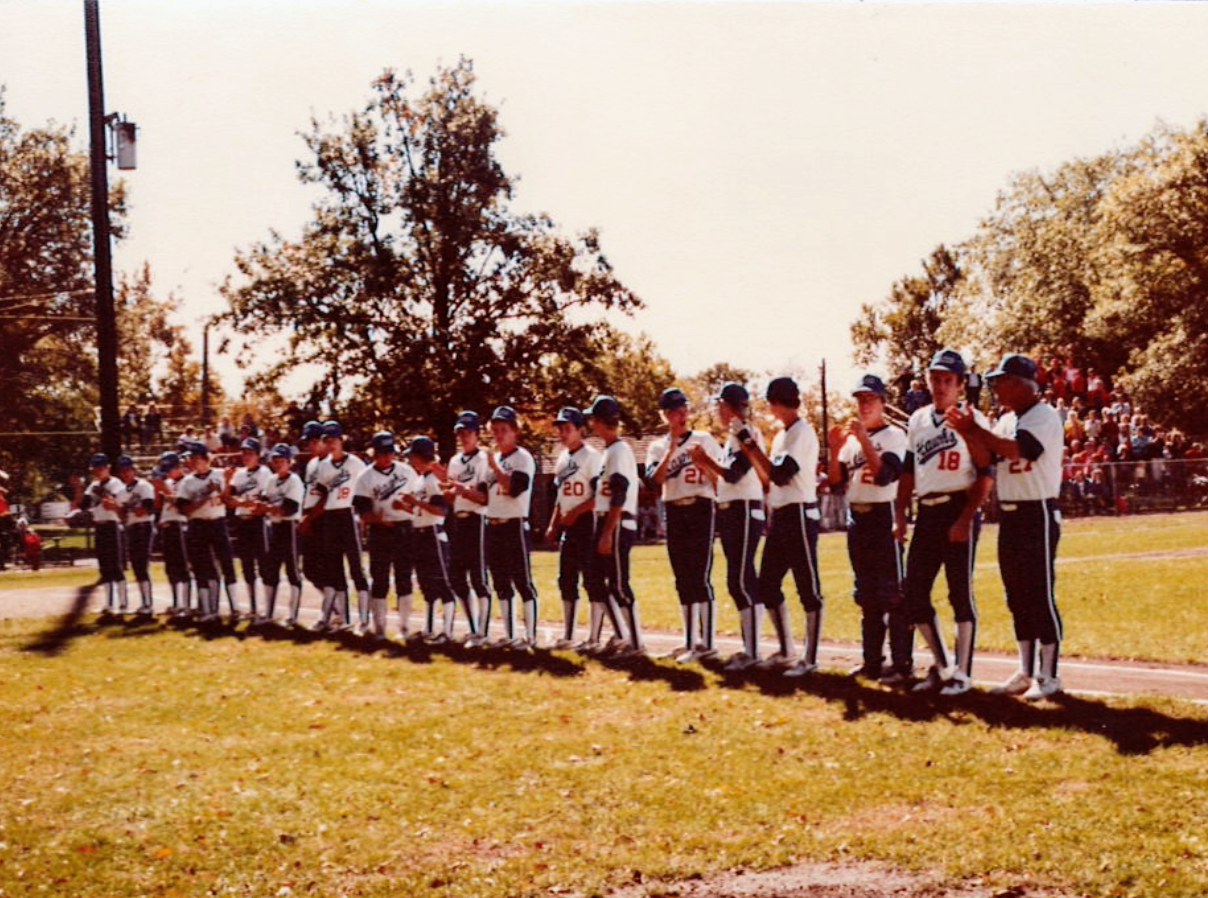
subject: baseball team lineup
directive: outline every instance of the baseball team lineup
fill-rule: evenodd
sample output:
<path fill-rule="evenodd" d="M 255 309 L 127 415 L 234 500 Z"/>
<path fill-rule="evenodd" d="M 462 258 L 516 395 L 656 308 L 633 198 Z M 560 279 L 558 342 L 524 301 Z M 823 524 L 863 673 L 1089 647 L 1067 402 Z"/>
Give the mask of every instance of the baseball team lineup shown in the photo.
<path fill-rule="evenodd" d="M 167 615 L 216 625 L 224 595 L 231 622 L 299 627 L 304 579 L 321 595 L 317 631 L 350 630 L 378 641 L 391 638 L 389 598 L 393 592 L 401 639 L 538 651 L 538 597 L 530 562 L 530 511 L 539 465 L 521 442 L 521 418 L 506 404 L 485 416 L 467 409 L 450 422 L 458 448 L 446 461 L 429 435 L 414 436 L 403 446 L 389 430 L 374 433 L 365 459 L 348 449 L 338 421 L 307 422 L 298 445 L 242 442 L 240 467 L 214 467 L 206 444 L 193 441 L 163 455 L 147 479 L 128 457 L 92 456 L 90 483 L 74 479 L 73 507 L 91 516 L 107 615 L 128 612 L 126 566 L 137 584 L 141 616 L 155 613 L 149 558 L 158 543 L 172 600 Z M 911 414 L 904 427 L 890 421 L 884 380 L 868 372 L 850 388 L 858 412 L 846 426 L 829 429 L 824 477 L 847 499 L 847 545 L 861 627 L 862 661 L 850 674 L 903 690 L 955 697 L 972 689 L 978 616 L 971 578 L 984 505 L 993 492 L 999 507 L 998 560 L 1019 653 L 1019 669 L 989 691 L 1036 701 L 1062 692 L 1059 665 L 1062 625 L 1054 594 L 1054 566 L 1060 528 L 1063 431 L 1059 414 L 1039 397 L 1035 362 L 1010 353 L 986 377 L 1003 412 L 994 423 L 962 398 L 968 367 L 960 352 L 946 348 L 933 356 L 926 375 L 933 401 Z M 742 649 L 724 661 L 725 671 L 761 670 L 804 679 L 817 671 L 825 608 L 818 569 L 820 440 L 802 411 L 799 384 L 784 375 L 768 382 L 764 398 L 778 428 L 765 434 L 753 419 L 748 387 L 727 382 L 713 399 L 720 436 L 690 427 L 690 399 L 676 386 L 662 391 L 657 404 L 666 429 L 639 461 L 621 432 L 622 407 L 613 396 L 600 395 L 584 408 L 562 407 L 553 421 L 562 448 L 553 467 L 556 496 L 544 535 L 557 543 L 562 630 L 550 648 L 618 659 L 645 657 L 639 600 L 630 582 L 630 555 L 638 534 L 638 489 L 657 489 L 665 514 L 666 550 L 681 610 L 683 642 L 667 656 L 685 664 L 717 657 L 713 565 L 715 539 L 726 564 L 726 589 L 738 612 Z M 950 654 L 932 592 L 941 566 L 945 572 L 955 642 Z M 799 648 L 783 584 L 790 573 L 806 618 Z M 915 674 L 915 633 L 931 657 L 922 677 Z M 411 630 L 416 585 L 425 611 L 421 629 Z M 586 633 L 576 634 L 581 593 L 588 604 Z M 773 639 L 765 653 L 765 616 Z"/>

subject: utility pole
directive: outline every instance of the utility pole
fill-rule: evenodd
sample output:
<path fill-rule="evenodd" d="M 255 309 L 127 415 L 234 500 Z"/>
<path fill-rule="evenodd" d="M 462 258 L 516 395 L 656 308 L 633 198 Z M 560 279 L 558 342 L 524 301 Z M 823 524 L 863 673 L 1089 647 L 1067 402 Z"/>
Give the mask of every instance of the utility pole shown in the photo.
<path fill-rule="evenodd" d="M 202 367 L 201 390 L 201 416 L 203 428 L 210 424 L 210 387 L 209 364 L 209 343 L 208 338 L 209 326 L 208 322 L 203 328 Z"/>
<path fill-rule="evenodd" d="M 820 442 L 821 458 L 824 465 L 829 463 L 829 447 L 828 432 L 829 434 L 827 383 L 826 370 L 826 362 L 823 358 L 820 367 L 821 401 L 822 428 L 822 438 Z"/>
<path fill-rule="evenodd" d="M 93 230 L 95 273 L 95 309 L 97 332 L 99 394 L 100 399 L 102 450 L 115 461 L 121 450 L 120 417 L 118 403 L 117 338 L 112 279 L 111 237 L 108 204 L 106 127 L 102 73 L 100 26 L 98 0 L 84 0 L 90 133 L 91 206 Z"/>

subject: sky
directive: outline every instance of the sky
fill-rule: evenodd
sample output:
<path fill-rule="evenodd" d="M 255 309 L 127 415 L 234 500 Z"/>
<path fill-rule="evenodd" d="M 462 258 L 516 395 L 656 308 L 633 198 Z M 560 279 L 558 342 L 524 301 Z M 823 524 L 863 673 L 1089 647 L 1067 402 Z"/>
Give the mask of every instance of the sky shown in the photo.
<path fill-rule="evenodd" d="M 1132 144 L 1160 121 L 1187 127 L 1208 112 L 1208 4 L 1046 4 L 542 2 L 467 3 L 101 0 L 106 106 L 138 122 L 139 169 L 125 174 L 130 194 L 130 236 L 116 251 L 116 268 L 129 271 L 150 262 L 157 291 L 177 293 L 190 328 L 223 307 L 216 288 L 233 270 L 235 252 L 275 230 L 297 237 L 316 190 L 298 183 L 294 167 L 310 117 L 349 112 L 369 97 L 371 81 L 385 68 L 412 69 L 421 80 L 464 54 L 473 60 L 482 97 L 501 109 L 503 167 L 519 179 L 513 209 L 547 213 L 569 233 L 595 226 L 618 275 L 648 306 L 623 328 L 647 332 L 681 375 L 722 360 L 757 371 L 812 370 L 824 358 L 838 379 L 854 375 L 849 328 L 862 303 L 879 301 L 937 245 L 969 237 L 1013 173 Z M 88 135 L 82 4 L 79 0 L 0 0 L 0 82 L 7 86 L 8 112 L 23 124 L 76 123 L 81 148 Z M 229 358 L 213 360 L 228 387 L 237 389 L 242 375 Z"/>

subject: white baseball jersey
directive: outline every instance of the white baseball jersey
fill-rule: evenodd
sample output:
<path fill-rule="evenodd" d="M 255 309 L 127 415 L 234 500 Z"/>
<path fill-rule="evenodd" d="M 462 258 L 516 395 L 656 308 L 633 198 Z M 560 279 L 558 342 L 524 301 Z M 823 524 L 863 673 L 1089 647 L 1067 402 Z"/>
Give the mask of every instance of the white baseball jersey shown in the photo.
<path fill-rule="evenodd" d="M 205 474 L 194 473 L 182 478 L 177 487 L 177 500 L 183 500 L 189 504 L 201 501 L 201 505 L 188 515 L 190 520 L 214 520 L 226 518 L 226 507 L 221 497 L 225 487 L 225 480 L 219 469 L 212 469 Z"/>
<path fill-rule="evenodd" d="M 230 497 L 239 503 L 261 499 L 265 487 L 273 475 L 267 466 L 259 465 L 254 468 L 242 467 L 236 470 L 230 482 Z M 250 509 L 241 504 L 236 506 L 235 514 L 239 517 L 244 517 L 253 514 Z"/>
<path fill-rule="evenodd" d="M 300 519 L 302 514 L 301 507 L 304 496 L 305 488 L 301 479 L 296 473 L 290 472 L 283 478 L 275 474 L 271 475 L 263 490 L 263 498 L 265 502 L 274 507 L 281 507 L 286 500 L 291 500 L 297 504 L 297 509 L 291 514 L 268 513 L 267 518 L 271 523 L 279 523 L 285 521 L 296 521 Z"/>
<path fill-rule="evenodd" d="M 111 476 L 103 481 L 97 480 L 92 481 L 86 489 L 81 501 L 81 507 L 90 511 L 94 523 L 121 523 L 120 511 L 106 509 L 102 504 L 103 497 L 109 496 L 120 503 L 120 494 L 125 488 L 123 483 L 117 478 Z"/>
<path fill-rule="evenodd" d="M 402 494 L 413 490 L 418 479 L 416 471 L 407 462 L 395 461 L 383 469 L 375 465 L 367 466 L 357 479 L 354 495 L 370 499 L 372 503 L 372 512 L 382 520 L 388 522 L 413 521 L 413 513 L 394 507 L 394 502 L 400 499 Z"/>
<path fill-rule="evenodd" d="M 915 411 L 910 418 L 908 426 L 908 448 L 913 457 L 913 469 L 916 493 L 920 496 L 938 493 L 950 493 L 967 489 L 976 481 L 977 473 L 964 438 L 946 425 L 943 415 L 936 411 L 933 404 Z M 984 415 L 975 409 L 974 418 L 979 425 L 988 429 L 989 425 Z"/>
<path fill-rule="evenodd" d="M 357 479 L 367 466 L 359 457 L 347 452 L 337 463 L 330 454 L 320 462 L 316 472 L 316 487 L 326 487 L 327 497 L 324 509 L 330 511 L 351 508 Z"/>
<path fill-rule="evenodd" d="M 324 498 L 321 490 L 316 490 L 315 486 L 317 482 L 318 468 L 319 464 L 326 456 L 316 456 L 310 458 L 307 462 L 305 470 L 304 485 L 305 490 L 303 507 L 304 511 L 310 510 Z"/>
<path fill-rule="evenodd" d="M 712 481 L 706 473 L 694 464 L 688 452 L 688 447 L 695 443 L 700 444 L 709 456 L 720 463 L 722 458 L 721 447 L 710 434 L 699 431 L 689 431 L 675 439 L 675 446 L 670 446 L 672 439 L 669 434 L 657 439 L 650 445 L 647 456 L 646 468 L 648 476 L 654 472 L 667 454 L 672 454 L 666 469 L 666 478 L 662 486 L 662 497 L 664 501 L 672 501 L 694 497 L 716 498 L 716 490 Z"/>
<path fill-rule="evenodd" d="M 177 490 L 182 479 L 173 479 L 165 476 L 162 481 L 162 502 L 159 515 L 159 523 L 164 524 L 185 522 L 188 518 L 176 507 Z"/>
<path fill-rule="evenodd" d="M 440 481 L 433 472 L 429 471 L 423 475 L 417 475 L 411 486 L 410 490 L 416 499 L 428 505 L 443 500 L 443 494 L 440 488 Z M 444 522 L 445 514 L 433 514 L 417 507 L 414 512 L 414 528 L 419 529 L 430 528 Z"/>
<path fill-rule="evenodd" d="M 136 478 L 128 484 L 124 484 L 118 498 L 123 510 L 125 523 L 129 525 L 151 522 L 153 520 L 154 488 L 150 482 L 141 478 Z M 151 504 L 152 511 L 146 511 L 147 503 Z"/>
<path fill-rule="evenodd" d="M 847 497 L 850 503 L 876 503 L 891 502 L 896 499 L 898 488 L 896 481 L 881 485 L 876 483 L 859 440 L 850 434 L 838 453 L 838 461 L 846 466 L 848 480 Z M 897 457 L 899 464 L 904 463 L 907 449 L 907 435 L 903 428 L 888 424 L 879 429 L 869 432 L 868 436 L 878 456 L 889 454 Z"/>
<path fill-rule="evenodd" d="M 640 484 L 635 456 L 630 446 L 624 440 L 618 439 L 605 447 L 602 456 L 594 509 L 597 514 L 605 514 L 609 512 L 612 492 L 611 481 L 613 475 L 619 474 L 625 478 L 628 484 L 622 509 L 623 513 L 636 516 L 638 507 L 638 497 Z M 636 522 L 625 520 L 624 525 L 631 529 L 636 529 Z"/>
<path fill-rule="evenodd" d="M 595 485 L 602 462 L 602 453 L 585 443 L 573 453 L 564 448 L 558 457 L 555 465 L 554 484 L 557 491 L 557 502 L 560 513 L 564 516 L 595 495 Z"/>
<path fill-rule="evenodd" d="M 736 483 L 729 483 L 723 478 L 718 479 L 716 487 L 718 502 L 741 501 L 761 501 L 763 497 L 763 486 L 753 465 Z M 724 446 L 722 456 L 719 462 L 722 467 L 728 470 L 735 460 L 745 456 L 737 436 L 731 433 Z M 752 423 L 742 424 L 749 432 L 753 441 L 763 450 L 767 447 L 761 433 Z"/>
<path fill-rule="evenodd" d="M 1026 433 L 1036 440 L 1042 451 L 1036 460 L 1021 458 L 1014 460 L 1000 460 L 997 465 L 997 489 L 999 499 L 1005 501 L 1031 501 L 1057 498 L 1060 492 L 1064 433 L 1058 412 L 1046 403 L 1038 402 L 1017 417 L 1016 412 L 1008 412 L 1001 417 L 993 429 L 995 433 L 1005 438 L 1017 440 Z"/>
<path fill-rule="evenodd" d="M 467 488 L 488 492 L 491 473 L 484 449 L 476 449 L 471 453 L 457 453 L 448 465 L 448 474 L 450 481 L 461 484 Z M 473 512 L 479 514 L 487 514 L 487 506 L 474 502 L 464 496 L 456 495 L 453 507 L 455 512 Z"/>
<path fill-rule="evenodd" d="M 506 455 L 495 453 L 496 464 L 506 472 L 520 472 L 528 475 L 529 483 L 522 493 L 515 497 L 509 496 L 502 488 L 502 484 L 495 479 L 494 472 L 490 472 L 490 485 L 487 515 L 491 518 L 528 518 L 530 507 L 533 482 L 536 471 L 535 461 L 530 453 L 522 447 L 518 447 Z"/>
<path fill-rule="evenodd" d="M 769 485 L 768 502 L 773 509 L 796 503 L 815 503 L 817 499 L 817 485 L 816 481 L 819 452 L 819 443 L 812 427 L 803 419 L 799 418 L 788 427 L 778 432 L 773 439 L 769 459 L 774 468 L 790 458 L 796 463 L 798 469 L 786 484 L 778 486 L 774 481 Z M 808 513 L 815 518 L 819 516 L 816 509 L 810 509 Z"/>

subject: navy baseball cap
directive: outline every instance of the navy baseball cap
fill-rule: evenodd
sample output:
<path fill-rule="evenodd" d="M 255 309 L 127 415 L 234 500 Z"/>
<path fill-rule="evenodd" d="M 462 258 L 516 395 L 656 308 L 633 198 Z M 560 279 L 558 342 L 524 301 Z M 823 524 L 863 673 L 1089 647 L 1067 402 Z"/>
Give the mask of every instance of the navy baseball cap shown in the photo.
<path fill-rule="evenodd" d="M 477 412 L 470 410 L 466 410 L 459 413 L 455 421 L 454 430 L 467 429 L 476 431 L 480 430 L 481 424 L 480 416 Z"/>
<path fill-rule="evenodd" d="M 576 408 L 572 407 L 562 407 L 554 420 L 555 424 L 567 423 L 579 427 L 585 427 L 586 421 L 583 412 Z"/>
<path fill-rule="evenodd" d="M 134 461 L 127 455 L 120 455 L 115 464 L 115 469 L 131 468 L 135 467 Z"/>
<path fill-rule="evenodd" d="M 406 449 L 406 454 L 416 456 L 427 461 L 433 461 L 436 456 L 436 446 L 433 440 L 425 436 L 417 436 L 411 440 Z"/>
<path fill-rule="evenodd" d="M 766 399 L 770 402 L 790 407 L 794 407 L 800 404 L 800 392 L 797 384 L 791 377 L 783 376 L 775 378 L 769 382 L 766 392 Z"/>
<path fill-rule="evenodd" d="M 928 369 L 932 371 L 947 371 L 962 376 L 966 374 L 967 368 L 965 361 L 959 352 L 949 348 L 945 348 L 936 353 L 932 359 Z"/>
<path fill-rule="evenodd" d="M 282 458 L 291 459 L 295 456 L 293 447 L 285 443 L 278 443 L 272 447 L 270 454 L 270 458 Z"/>
<path fill-rule="evenodd" d="M 322 437 L 343 437 L 343 430 L 340 424 L 332 419 L 322 424 Z"/>
<path fill-rule="evenodd" d="M 997 368 L 985 375 L 987 379 L 992 379 L 1006 375 L 1015 376 L 1028 381 L 1036 381 L 1037 365 L 1028 357 L 1018 354 L 1005 354 Z"/>
<path fill-rule="evenodd" d="M 509 423 L 515 426 L 519 425 L 518 415 L 514 408 L 504 405 L 496 408 L 491 415 L 491 421 L 501 421 Z"/>
<path fill-rule="evenodd" d="M 586 411 L 587 416 L 595 417 L 609 424 L 615 424 L 619 421 L 621 414 L 621 408 L 617 400 L 611 396 L 601 395 L 596 397 L 592 404 Z"/>
<path fill-rule="evenodd" d="M 92 456 L 89 462 L 89 468 L 105 467 L 109 466 L 110 462 L 108 456 L 103 453 L 99 453 Z"/>
<path fill-rule="evenodd" d="M 301 439 L 305 440 L 320 439 L 323 435 L 323 426 L 319 421 L 307 421 L 302 430 Z"/>
<path fill-rule="evenodd" d="M 209 452 L 208 448 L 204 443 L 195 441 L 190 444 L 188 451 L 190 456 L 199 457 L 209 457 Z"/>
<path fill-rule="evenodd" d="M 663 390 L 658 399 L 658 408 L 664 411 L 668 411 L 682 408 L 688 405 L 688 398 L 681 389 L 673 387 Z"/>
<path fill-rule="evenodd" d="M 392 453 L 398 452 L 393 433 L 386 431 L 381 431 L 373 435 L 371 442 L 372 447 L 375 454 Z"/>
<path fill-rule="evenodd" d="M 724 402 L 733 407 L 737 407 L 749 404 L 750 396 L 746 387 L 741 384 L 734 382 L 728 382 L 723 385 L 716 398 L 719 401 Z"/>
<path fill-rule="evenodd" d="M 872 393 L 877 394 L 883 397 L 887 394 L 887 390 L 886 386 L 880 377 L 870 373 L 865 373 L 857 382 L 853 387 L 851 392 L 853 396 L 860 393 Z"/>
<path fill-rule="evenodd" d="M 163 452 L 158 460 L 158 466 L 160 470 L 165 471 L 171 470 L 180 465 L 181 459 L 177 453 L 173 452 Z"/>
<path fill-rule="evenodd" d="M 241 443 L 241 450 L 252 451 L 258 453 L 261 451 L 261 444 L 256 438 L 248 437 Z"/>

